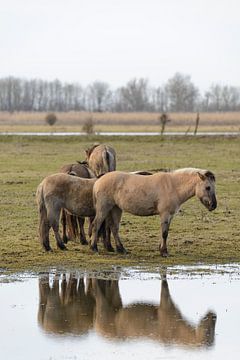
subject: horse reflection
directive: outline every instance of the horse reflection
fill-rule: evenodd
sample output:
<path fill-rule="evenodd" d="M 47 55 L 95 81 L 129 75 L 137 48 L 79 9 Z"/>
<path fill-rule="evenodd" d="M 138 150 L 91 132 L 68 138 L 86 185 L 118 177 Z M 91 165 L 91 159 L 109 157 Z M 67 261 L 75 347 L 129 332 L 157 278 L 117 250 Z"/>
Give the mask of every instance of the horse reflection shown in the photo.
<path fill-rule="evenodd" d="M 53 280 L 51 287 L 50 285 L 49 276 L 42 277 L 39 281 L 39 293 L 40 297 L 39 301 L 38 322 L 45 331 L 53 333 L 69 333 L 77 335 L 81 335 L 86 333 L 93 328 L 93 317 L 95 305 L 95 301 L 94 298 L 90 292 L 85 292 L 84 279 L 75 277 L 71 274 L 68 280 L 64 273 L 61 277 L 56 275 Z"/>
<path fill-rule="evenodd" d="M 53 279 L 53 285 L 50 287 L 48 279 L 40 279 L 39 287 L 40 289 L 40 299 L 38 319 L 40 324 L 45 331 L 56 333 L 65 333 L 82 334 L 86 333 L 92 329 L 103 336 L 113 339 L 145 338 L 157 341 L 164 344 L 173 344 L 189 346 L 211 346 L 214 342 L 216 315 L 209 311 L 200 321 L 196 327 L 186 320 L 172 300 L 170 295 L 167 281 L 164 279 L 161 283 L 161 289 L 160 304 L 156 305 L 145 303 L 134 303 L 123 308 L 119 287 L 118 280 L 104 280 L 93 278 L 88 280 L 86 285 L 82 278 L 78 279 L 70 276 L 68 282 L 66 276 L 63 276 L 61 280 L 57 279 Z"/>

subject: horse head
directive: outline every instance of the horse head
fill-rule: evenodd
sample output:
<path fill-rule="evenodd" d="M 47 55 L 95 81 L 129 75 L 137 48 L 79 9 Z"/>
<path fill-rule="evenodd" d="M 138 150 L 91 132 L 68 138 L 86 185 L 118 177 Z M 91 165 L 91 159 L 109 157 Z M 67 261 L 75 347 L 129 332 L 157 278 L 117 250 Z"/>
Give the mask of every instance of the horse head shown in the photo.
<path fill-rule="evenodd" d="M 213 173 L 209 171 L 205 171 L 204 173 L 202 172 L 197 172 L 198 175 L 201 181 L 198 182 L 196 188 L 196 195 L 200 200 L 205 207 L 210 211 L 211 211 L 215 210 L 217 206 L 217 202 L 215 190 L 215 177 Z"/>

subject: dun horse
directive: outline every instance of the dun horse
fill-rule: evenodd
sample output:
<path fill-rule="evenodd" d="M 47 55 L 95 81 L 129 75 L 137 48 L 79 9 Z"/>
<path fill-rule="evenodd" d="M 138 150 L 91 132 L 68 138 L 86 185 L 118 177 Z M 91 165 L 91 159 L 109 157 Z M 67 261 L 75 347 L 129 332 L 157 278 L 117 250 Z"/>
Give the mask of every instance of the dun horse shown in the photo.
<path fill-rule="evenodd" d="M 119 224 L 123 210 L 134 215 L 145 216 L 160 215 L 162 232 L 162 240 L 159 246 L 159 249 L 162 256 L 168 256 L 167 245 L 167 240 L 170 223 L 173 216 L 179 209 L 182 204 L 195 195 L 197 196 L 206 208 L 210 211 L 214 210 L 217 206 L 217 202 L 215 194 L 215 177 L 213 173 L 207 170 L 191 168 L 186 168 L 167 173 L 157 173 L 153 175 L 145 176 L 141 176 L 117 171 L 112 173 L 107 174 L 96 182 L 93 189 L 96 212 L 96 216 L 94 222 L 94 238 L 91 244 L 92 250 L 97 251 L 97 238 L 98 232 L 102 223 L 108 216 L 111 221 L 109 223 L 119 252 L 125 252 L 119 236 Z"/>
<path fill-rule="evenodd" d="M 62 209 L 62 214 L 63 236 L 63 243 L 67 243 L 69 239 L 71 240 L 79 238 L 82 245 L 88 244 L 85 234 L 84 227 L 85 218 L 75 216 L 71 214 L 67 213 L 65 209 Z M 65 165 L 60 168 L 60 172 L 84 178 L 95 178 L 94 174 L 89 168 L 87 162 L 77 162 L 77 163 Z M 68 236 L 67 233 L 67 227 L 68 229 Z"/>
<path fill-rule="evenodd" d="M 95 145 L 85 151 L 86 153 L 86 162 L 87 162 L 90 169 L 92 170 L 96 177 L 99 177 L 106 173 L 117 170 L 116 169 L 116 153 L 114 149 L 108 145 L 102 144 L 95 144 Z M 111 241 L 111 233 L 108 225 L 106 221 L 106 240 L 110 245 Z M 92 231 L 92 225 L 90 225 L 89 230 L 89 235 L 91 235 Z M 109 248 L 113 248 L 110 246 L 109 244 Z"/>
<path fill-rule="evenodd" d="M 59 221 L 61 209 L 65 209 L 72 214 L 79 217 L 95 217 L 95 211 L 93 203 L 93 186 L 96 180 L 97 179 L 87 179 L 81 178 L 67 174 L 60 173 L 48 176 L 41 182 L 37 189 L 36 197 L 39 211 L 39 232 L 40 242 L 45 250 L 50 251 L 51 249 L 49 241 L 49 232 L 51 227 L 53 229 L 58 248 L 65 250 L 66 248 L 59 233 Z M 111 244 L 106 244 L 106 239 L 103 237 L 104 246 L 110 251 L 112 251 Z"/>
<path fill-rule="evenodd" d="M 89 166 L 89 167 L 94 173 L 97 177 L 104 174 L 108 172 L 115 171 L 116 169 L 116 154 L 115 150 L 111 147 L 107 145 L 102 144 L 98 144 L 86 150 L 86 154 L 87 158 L 86 160 Z"/>

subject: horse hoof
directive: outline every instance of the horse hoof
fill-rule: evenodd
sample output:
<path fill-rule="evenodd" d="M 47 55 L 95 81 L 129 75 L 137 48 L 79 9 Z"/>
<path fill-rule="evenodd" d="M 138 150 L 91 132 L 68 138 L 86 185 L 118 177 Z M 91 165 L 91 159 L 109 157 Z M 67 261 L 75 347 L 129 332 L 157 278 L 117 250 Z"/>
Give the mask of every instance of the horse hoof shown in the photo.
<path fill-rule="evenodd" d="M 91 244 L 90 248 L 93 252 L 98 253 L 98 249 L 97 245 L 93 245 L 93 247 Z"/>
<path fill-rule="evenodd" d="M 63 251 L 68 250 L 64 244 L 62 243 L 63 244 L 59 244 L 57 245 L 60 250 L 65 250 Z"/>
<path fill-rule="evenodd" d="M 86 240 L 80 240 L 80 243 L 83 245 L 88 245 L 88 241 Z"/>
<path fill-rule="evenodd" d="M 117 253 L 122 254 L 127 254 L 127 253 L 126 249 L 122 246 L 117 246 L 116 249 Z"/>
<path fill-rule="evenodd" d="M 168 257 L 169 256 L 167 251 L 163 251 L 165 252 L 161 252 L 161 256 L 164 257 Z"/>
<path fill-rule="evenodd" d="M 47 252 L 53 252 L 52 248 L 50 246 L 48 247 L 44 247 L 44 250 Z"/>
<path fill-rule="evenodd" d="M 69 239 L 67 236 L 63 236 L 63 243 L 66 244 L 68 243 Z"/>
<path fill-rule="evenodd" d="M 105 249 L 109 252 L 114 252 L 114 248 L 111 246 L 109 247 L 108 247 Z"/>

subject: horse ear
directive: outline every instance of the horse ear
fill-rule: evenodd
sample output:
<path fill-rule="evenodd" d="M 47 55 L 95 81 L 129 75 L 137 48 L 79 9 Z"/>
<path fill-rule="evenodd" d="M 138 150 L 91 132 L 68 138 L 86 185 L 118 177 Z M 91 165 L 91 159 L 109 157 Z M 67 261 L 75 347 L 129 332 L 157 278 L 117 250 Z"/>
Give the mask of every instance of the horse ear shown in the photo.
<path fill-rule="evenodd" d="M 197 172 L 198 175 L 202 181 L 206 180 L 206 176 L 202 174 L 199 172 Z"/>
<path fill-rule="evenodd" d="M 205 175 L 206 177 L 213 181 L 215 181 L 215 176 L 211 171 L 207 171 Z"/>

